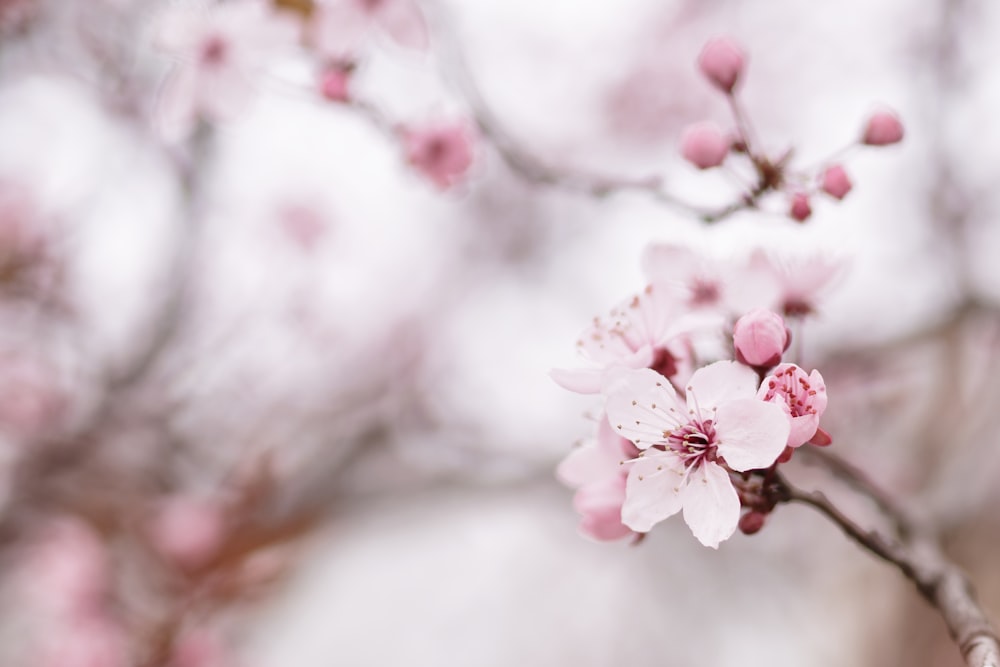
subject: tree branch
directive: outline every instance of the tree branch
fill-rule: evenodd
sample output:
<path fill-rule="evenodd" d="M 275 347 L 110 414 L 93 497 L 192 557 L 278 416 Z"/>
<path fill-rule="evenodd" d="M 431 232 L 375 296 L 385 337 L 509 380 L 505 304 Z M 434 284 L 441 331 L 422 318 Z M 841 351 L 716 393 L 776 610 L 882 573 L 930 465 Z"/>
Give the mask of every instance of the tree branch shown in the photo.
<path fill-rule="evenodd" d="M 797 502 L 814 508 L 833 522 L 848 536 L 868 551 L 898 568 L 914 585 L 931 606 L 938 610 L 968 667 L 1000 667 L 1000 641 L 994 628 L 976 599 L 973 588 L 960 568 L 945 555 L 937 538 L 929 533 L 912 527 L 897 540 L 888 538 L 878 532 L 861 527 L 832 504 L 822 492 L 800 490 L 779 475 L 778 480 L 786 502 Z M 906 518 L 902 516 L 891 516 L 886 506 L 876 500 L 882 511 L 898 525 L 906 525 Z M 865 482 L 858 481 L 851 486 L 868 496 Z M 851 476 L 852 467 L 840 468 L 840 478 Z"/>

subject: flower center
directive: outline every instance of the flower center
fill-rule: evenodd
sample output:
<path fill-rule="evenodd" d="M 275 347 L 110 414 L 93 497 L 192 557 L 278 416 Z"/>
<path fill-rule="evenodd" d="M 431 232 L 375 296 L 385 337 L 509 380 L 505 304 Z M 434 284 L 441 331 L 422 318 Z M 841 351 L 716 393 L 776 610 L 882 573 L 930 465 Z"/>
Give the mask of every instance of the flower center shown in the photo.
<path fill-rule="evenodd" d="M 716 304 L 720 298 L 720 291 L 717 283 L 708 281 L 701 279 L 696 279 L 691 286 L 691 291 L 690 304 L 693 306 L 708 306 Z"/>
<path fill-rule="evenodd" d="M 696 466 L 704 462 L 714 462 L 717 458 L 716 432 L 712 420 L 698 421 L 694 420 L 671 431 L 664 431 L 665 446 L 680 457 L 686 467 Z"/>
<path fill-rule="evenodd" d="M 209 66 L 217 66 L 223 63 L 227 57 L 228 46 L 225 40 L 219 35 L 213 35 L 206 40 L 201 49 L 200 58 L 203 64 Z"/>
<path fill-rule="evenodd" d="M 764 397 L 764 401 L 771 401 L 777 396 L 781 397 L 789 407 L 791 416 L 796 417 L 812 414 L 816 414 L 813 397 L 818 393 L 811 385 L 807 376 L 793 368 L 778 370 L 768 382 L 768 388 Z"/>
<path fill-rule="evenodd" d="M 662 346 L 654 349 L 654 357 L 652 362 L 649 367 L 653 370 L 668 378 L 672 377 L 678 372 L 677 361 L 676 357 L 668 350 Z"/>

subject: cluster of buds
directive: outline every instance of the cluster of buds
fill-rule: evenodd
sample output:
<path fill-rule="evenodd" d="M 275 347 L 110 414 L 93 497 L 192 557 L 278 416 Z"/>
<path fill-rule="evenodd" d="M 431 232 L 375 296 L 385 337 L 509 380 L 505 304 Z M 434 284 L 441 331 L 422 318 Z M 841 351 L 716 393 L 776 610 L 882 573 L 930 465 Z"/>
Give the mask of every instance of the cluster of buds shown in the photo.
<path fill-rule="evenodd" d="M 812 215 L 812 195 L 822 193 L 836 200 L 842 200 L 852 188 L 852 183 L 843 166 L 830 158 L 816 172 L 796 172 L 789 166 L 791 151 L 786 151 L 777 157 L 770 156 L 754 143 L 749 122 L 739 102 L 738 89 L 745 76 L 746 56 L 741 47 L 730 38 L 720 37 L 707 42 L 698 59 L 699 69 L 707 81 L 727 98 L 734 117 L 734 129 L 727 133 L 712 122 L 700 122 L 687 127 L 682 134 L 680 150 L 683 158 L 701 170 L 720 167 L 732 156 L 743 156 L 748 160 L 755 175 L 755 184 L 742 196 L 742 205 L 754 208 L 763 196 L 770 193 L 780 193 L 784 196 L 787 215 L 801 223 Z M 903 127 L 897 115 L 890 110 L 880 110 L 870 116 L 859 136 L 849 146 L 886 146 L 900 142 L 903 137 Z"/>
<path fill-rule="evenodd" d="M 819 425 L 827 404 L 826 387 L 818 370 L 809 372 L 784 359 L 792 337 L 779 310 L 789 297 L 759 252 L 733 267 L 728 276 L 711 275 L 704 268 L 718 265 L 675 247 L 654 246 L 647 255 L 647 273 L 652 283 L 613 310 L 609 319 L 598 318 L 581 334 L 577 347 L 589 366 L 585 368 L 553 371 L 553 378 L 567 390 L 601 396 L 603 407 L 594 439 L 571 452 L 558 469 L 560 480 L 577 490 L 573 505 L 582 516 L 581 531 L 595 539 L 610 540 L 648 532 L 654 525 L 680 511 L 701 543 L 714 548 L 740 528 L 746 533 L 756 532 L 780 499 L 772 482 L 776 468 L 804 444 L 829 445 L 832 439 Z M 791 281 L 823 287 L 813 276 L 800 275 Z M 752 296 L 736 288 L 753 283 Z M 796 298 L 805 302 L 816 296 L 799 294 Z M 749 308 L 748 297 L 764 304 Z"/>

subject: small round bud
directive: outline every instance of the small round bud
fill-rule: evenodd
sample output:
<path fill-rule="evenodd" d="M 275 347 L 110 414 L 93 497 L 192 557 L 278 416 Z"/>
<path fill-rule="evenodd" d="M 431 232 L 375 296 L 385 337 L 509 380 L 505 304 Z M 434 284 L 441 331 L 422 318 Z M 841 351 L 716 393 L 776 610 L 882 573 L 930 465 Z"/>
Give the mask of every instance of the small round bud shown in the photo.
<path fill-rule="evenodd" d="M 320 75 L 319 82 L 319 89 L 322 96 L 331 102 L 346 103 L 350 101 L 349 85 L 351 73 L 351 68 L 338 65 L 334 65 L 325 69 Z"/>
<path fill-rule="evenodd" d="M 792 196 L 789 212 L 790 217 L 799 222 L 803 222 L 811 216 L 812 211 L 808 195 L 799 191 Z"/>
<path fill-rule="evenodd" d="M 752 535 L 760 531 L 763 527 L 767 518 L 767 514 L 753 510 L 740 517 L 738 525 L 740 531 L 746 535 Z"/>
<path fill-rule="evenodd" d="M 745 67 L 746 58 L 742 49 L 736 42 L 727 37 L 718 37 L 707 42 L 698 58 L 698 66 L 703 75 L 715 86 L 727 94 L 732 92 L 740 78 Z"/>
<path fill-rule="evenodd" d="M 834 164 L 828 167 L 824 172 L 822 176 L 821 187 L 824 192 L 841 201 L 849 192 L 852 188 L 852 184 L 845 171 L 842 166 Z"/>
<path fill-rule="evenodd" d="M 681 138 L 681 153 L 685 159 L 700 169 L 707 169 L 719 166 L 725 160 L 730 148 L 730 143 L 719 128 L 712 122 L 702 122 L 687 127 L 684 131 Z"/>
<path fill-rule="evenodd" d="M 738 361 L 748 366 L 768 368 L 780 363 L 782 354 L 787 348 L 790 341 L 789 333 L 781 316 L 767 309 L 759 308 L 748 312 L 735 323 L 733 335 L 735 352 Z"/>
<path fill-rule="evenodd" d="M 867 145 L 874 146 L 883 146 L 897 143 L 902 140 L 904 133 L 902 123 L 896 114 L 890 111 L 880 111 L 872 115 L 869 119 L 864 131 L 862 142 Z"/>

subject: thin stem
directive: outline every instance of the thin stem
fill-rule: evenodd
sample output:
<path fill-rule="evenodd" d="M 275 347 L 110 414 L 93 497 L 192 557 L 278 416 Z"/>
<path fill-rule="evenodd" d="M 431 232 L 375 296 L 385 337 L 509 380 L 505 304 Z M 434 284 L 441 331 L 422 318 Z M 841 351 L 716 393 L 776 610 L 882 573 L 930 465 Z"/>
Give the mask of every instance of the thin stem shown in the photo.
<path fill-rule="evenodd" d="M 903 537 L 898 541 L 887 538 L 876 531 L 864 529 L 837 508 L 821 492 L 800 490 L 778 474 L 778 479 L 785 502 L 797 502 L 814 508 L 833 522 L 848 536 L 868 551 L 896 567 L 909 579 L 932 607 L 938 610 L 968 667 L 1000 667 L 1000 642 L 993 626 L 977 601 L 972 587 L 960 568 L 945 556 L 938 540 L 929 533 L 919 531 Z M 905 521 L 904 517 L 893 517 L 896 524 Z M 860 490 L 865 486 L 860 483 L 854 487 Z"/>

